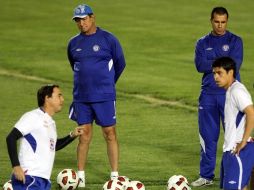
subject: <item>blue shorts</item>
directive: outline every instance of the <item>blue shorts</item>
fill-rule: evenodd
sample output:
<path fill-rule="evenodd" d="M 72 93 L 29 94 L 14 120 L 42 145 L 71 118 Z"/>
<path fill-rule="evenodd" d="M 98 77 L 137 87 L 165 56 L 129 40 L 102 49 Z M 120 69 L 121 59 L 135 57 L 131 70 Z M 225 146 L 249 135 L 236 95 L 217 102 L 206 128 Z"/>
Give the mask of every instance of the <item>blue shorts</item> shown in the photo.
<path fill-rule="evenodd" d="M 233 154 L 229 151 L 223 153 L 222 161 L 221 166 L 221 187 L 225 190 L 232 190 L 241 189 L 245 187 L 248 183 L 250 179 L 252 170 L 254 165 L 254 143 L 252 142 L 248 142 L 246 146 L 240 151 L 240 155 L 238 156 Z"/>
<path fill-rule="evenodd" d="M 14 175 L 12 175 L 12 179 L 11 180 L 12 186 L 14 190 L 50 190 L 51 188 L 51 184 L 49 180 L 44 178 L 38 177 L 27 175 L 25 175 L 26 180 L 24 185 L 23 182 L 16 179 Z"/>
<path fill-rule="evenodd" d="M 73 102 L 71 106 L 70 107 L 69 114 L 69 118 L 77 122 L 78 125 L 91 124 L 95 121 L 97 125 L 104 127 L 112 126 L 116 124 L 116 116 L 115 101 L 107 101 L 107 102 L 87 103 L 77 102 Z"/>

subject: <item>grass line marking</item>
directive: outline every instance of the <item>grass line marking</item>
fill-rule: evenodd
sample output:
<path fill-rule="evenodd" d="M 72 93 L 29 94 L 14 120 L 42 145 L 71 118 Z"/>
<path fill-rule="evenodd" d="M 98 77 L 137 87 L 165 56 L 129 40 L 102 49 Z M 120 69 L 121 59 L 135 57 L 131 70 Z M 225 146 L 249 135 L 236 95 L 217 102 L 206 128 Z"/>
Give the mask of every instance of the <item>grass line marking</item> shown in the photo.
<path fill-rule="evenodd" d="M 184 104 L 182 102 L 176 101 L 172 101 L 160 99 L 147 95 L 137 94 L 133 94 L 122 92 L 118 92 L 119 94 L 123 96 L 130 97 L 138 99 L 143 100 L 151 104 L 159 106 L 168 106 L 175 107 L 188 110 L 191 111 L 197 111 L 197 109 L 196 107 Z M 0 68 L 0 75 L 5 76 L 10 76 L 12 77 L 24 79 L 34 81 L 49 83 L 53 83 L 53 81 L 45 78 L 40 77 L 32 76 L 27 75 L 12 71 L 10 71 L 3 69 Z"/>
<path fill-rule="evenodd" d="M 41 82 L 52 83 L 53 81 L 43 78 L 35 76 L 31 76 L 23 74 L 13 71 L 9 71 L 4 69 L 0 69 L 0 75 L 5 76 L 10 76 L 15 78 L 19 78 L 28 80 Z"/>
<path fill-rule="evenodd" d="M 182 102 L 178 101 L 172 101 L 160 99 L 147 95 L 137 94 L 132 94 L 120 92 L 117 92 L 121 95 L 138 99 L 144 100 L 152 104 L 160 106 L 168 106 L 180 108 L 189 110 L 190 111 L 197 111 L 197 108 L 194 106 L 183 104 Z"/>

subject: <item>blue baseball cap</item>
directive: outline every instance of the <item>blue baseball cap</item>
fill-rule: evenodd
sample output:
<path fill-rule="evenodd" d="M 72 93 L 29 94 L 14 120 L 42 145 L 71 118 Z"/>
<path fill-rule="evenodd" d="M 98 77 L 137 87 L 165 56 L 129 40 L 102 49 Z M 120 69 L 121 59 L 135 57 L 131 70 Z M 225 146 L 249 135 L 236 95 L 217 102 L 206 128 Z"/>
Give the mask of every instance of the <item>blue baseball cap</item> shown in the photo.
<path fill-rule="evenodd" d="M 83 5 L 79 5 L 74 9 L 74 13 L 72 19 L 79 18 L 83 18 L 91 14 L 93 14 L 93 12 L 91 8 L 92 7 L 87 6 L 89 5 L 84 4 Z"/>

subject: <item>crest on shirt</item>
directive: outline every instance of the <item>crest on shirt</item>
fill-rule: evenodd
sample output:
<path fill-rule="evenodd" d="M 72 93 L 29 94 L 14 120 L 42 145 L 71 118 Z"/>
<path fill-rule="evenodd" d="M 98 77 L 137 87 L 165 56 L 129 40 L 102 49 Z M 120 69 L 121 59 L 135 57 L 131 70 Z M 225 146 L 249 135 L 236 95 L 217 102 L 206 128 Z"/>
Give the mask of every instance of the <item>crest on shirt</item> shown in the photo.
<path fill-rule="evenodd" d="M 55 149 L 55 143 L 53 138 L 50 138 L 50 150 L 54 151 Z"/>
<path fill-rule="evenodd" d="M 226 44 L 222 46 L 222 50 L 225 51 L 229 51 L 229 45 Z"/>
<path fill-rule="evenodd" d="M 100 46 L 96 44 L 96 45 L 93 46 L 93 50 L 94 52 L 98 52 L 100 50 Z"/>

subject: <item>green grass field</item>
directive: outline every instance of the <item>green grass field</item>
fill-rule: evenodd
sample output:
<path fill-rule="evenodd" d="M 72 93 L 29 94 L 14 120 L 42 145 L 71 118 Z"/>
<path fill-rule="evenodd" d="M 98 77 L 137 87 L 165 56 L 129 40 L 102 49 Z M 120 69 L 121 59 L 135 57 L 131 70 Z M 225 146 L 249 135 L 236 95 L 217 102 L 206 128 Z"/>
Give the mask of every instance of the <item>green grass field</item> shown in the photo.
<path fill-rule="evenodd" d="M 126 1 L 114 0 L 88 0 L 84 1 L 92 7 L 96 15 L 97 25 L 115 34 L 119 39 L 123 47 L 127 64 L 126 70 L 117 85 L 117 118 L 118 124 L 117 129 L 120 146 L 120 174 L 125 175 L 134 180 L 141 180 L 145 185 L 147 190 L 165 190 L 167 180 L 171 175 L 180 174 L 186 176 L 190 182 L 198 177 L 199 167 L 199 145 L 196 107 L 199 94 L 201 75 L 197 73 L 193 62 L 195 43 L 197 39 L 206 34 L 211 30 L 209 21 L 211 9 L 215 6 L 225 6 L 230 14 L 228 26 L 229 30 L 241 36 L 244 42 L 244 62 L 241 69 L 242 80 L 254 97 L 253 85 L 254 81 L 253 50 L 254 38 L 253 15 L 254 2 L 250 0 L 241 1 L 237 0 L 180 0 L 176 1 L 164 0 L 130 0 Z M 73 7 L 84 2 L 75 0 L 71 1 L 49 0 L 39 1 L 31 0 L 21 1 L 14 0 L 10 1 L 1 1 L 0 34 L 0 125 L 1 132 L 0 139 L 0 183 L 1 187 L 11 176 L 11 167 L 7 152 L 5 140 L 6 136 L 13 126 L 23 113 L 36 107 L 36 91 L 43 84 L 55 82 L 61 86 L 65 99 L 65 106 L 62 112 L 54 117 L 58 127 L 58 136 L 65 136 L 76 124 L 68 119 L 68 109 L 72 99 L 72 73 L 66 55 L 66 47 L 69 39 L 78 32 L 75 24 L 71 20 Z M 94 135 L 89 154 L 87 169 L 87 190 L 101 189 L 104 182 L 108 180 L 110 170 L 106 154 L 106 147 L 102 137 L 100 127 L 94 125 Z M 56 188 L 56 177 L 59 171 L 65 168 L 71 168 L 76 169 L 76 141 L 57 153 L 51 178 L 54 190 Z M 205 188 L 211 190 L 219 190 L 219 170 L 221 154 L 222 138 L 219 140 L 215 185 Z M 203 188 L 191 188 L 194 190 Z"/>

